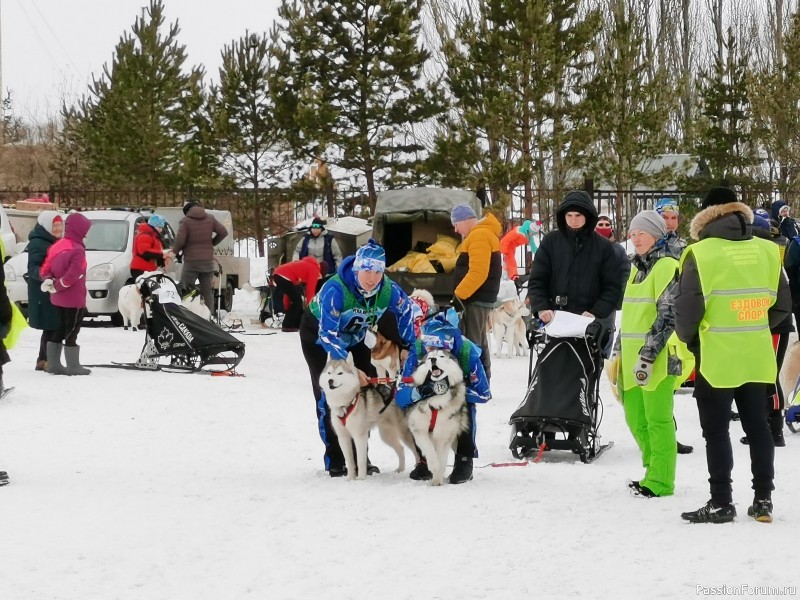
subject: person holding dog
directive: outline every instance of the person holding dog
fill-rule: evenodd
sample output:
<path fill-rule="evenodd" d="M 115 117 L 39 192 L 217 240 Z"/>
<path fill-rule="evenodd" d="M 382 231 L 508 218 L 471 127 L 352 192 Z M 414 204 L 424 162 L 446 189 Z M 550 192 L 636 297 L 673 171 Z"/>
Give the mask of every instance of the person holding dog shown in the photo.
<path fill-rule="evenodd" d="M 79 375 L 88 375 L 92 372 L 80 364 L 80 348 L 77 344 L 77 339 L 86 310 L 86 275 L 87 265 L 84 241 L 93 223 L 80 213 L 70 213 L 66 219 L 64 236 L 50 247 L 40 271 L 42 280 L 41 289 L 51 294 L 51 303 L 58 308 L 60 319 L 59 328 L 53 340 L 47 343 L 46 372 L 54 374 Z M 61 362 L 62 351 L 66 361 L 66 368 Z"/>
<path fill-rule="evenodd" d="M 481 358 L 487 378 L 491 378 L 491 356 L 488 339 L 487 324 L 498 295 L 502 273 L 499 237 L 502 230 L 501 224 L 493 214 L 489 213 L 479 220 L 472 207 L 467 204 L 458 204 L 451 209 L 451 222 L 455 230 L 463 239 L 454 271 L 455 287 L 452 304 L 461 310 L 462 314 L 460 327 L 463 334 L 481 348 Z"/>
<path fill-rule="evenodd" d="M 152 214 L 147 221 L 139 225 L 133 246 L 133 254 L 130 265 L 131 279 L 130 283 L 134 283 L 138 276 L 146 272 L 156 271 L 159 267 L 164 268 L 169 257 L 165 254 L 161 238 L 161 234 L 166 223 L 165 218 L 157 214 Z"/>
<path fill-rule="evenodd" d="M 195 288 L 195 282 L 199 280 L 199 290 L 209 311 L 214 312 L 214 297 L 212 285 L 215 270 L 214 247 L 227 237 L 228 233 L 226 228 L 203 208 L 199 202 L 191 200 L 183 207 L 185 217 L 181 219 L 173 248 L 175 255 L 183 252 L 183 266 L 180 282 L 184 290 Z"/>
<path fill-rule="evenodd" d="M 647 498 L 668 496 L 674 493 L 677 452 L 675 427 L 673 421 L 674 391 L 677 377 L 682 376 L 683 368 L 679 351 L 672 351 L 676 343 L 668 343 L 675 330 L 674 299 L 677 288 L 678 257 L 672 254 L 665 222 L 656 211 L 648 210 L 636 214 L 630 224 L 630 238 L 636 251 L 623 299 L 620 330 L 611 361 L 611 381 L 620 389 L 626 421 L 641 453 L 645 477 L 631 482 L 630 487 L 634 494 Z"/>
<path fill-rule="evenodd" d="M 276 267 L 273 273 L 273 279 L 278 306 L 284 306 L 288 298 L 289 305 L 286 310 L 282 326 L 282 332 L 298 332 L 304 308 L 303 299 L 299 287 L 304 285 L 305 291 L 306 304 L 310 304 L 315 294 L 319 280 L 327 273 L 328 266 L 325 261 L 319 262 L 313 256 L 307 256 L 299 260 L 285 263 Z"/>
<path fill-rule="evenodd" d="M 371 240 L 357 250 L 356 254 L 343 259 L 336 275 L 326 281 L 303 314 L 300 329 L 301 346 L 309 370 L 315 402 L 320 435 L 325 446 L 324 465 L 331 477 L 345 476 L 346 472 L 343 455 L 330 421 L 330 409 L 319 386 L 319 378 L 329 359 L 346 359 L 351 353 L 362 384 L 367 386 L 369 377 L 376 377 L 377 372 L 371 361 L 372 332 L 382 317 L 389 314 L 396 320 L 402 359 L 408 354 L 408 349 L 415 341 L 412 303 L 404 291 L 385 275 L 386 261 L 384 248 Z M 368 474 L 378 472 L 377 466 L 369 465 Z"/>
<path fill-rule="evenodd" d="M 41 211 L 37 218 L 37 223 L 29 234 L 27 283 L 28 287 L 28 320 L 31 327 L 42 331 L 39 351 L 35 367 L 35 371 L 45 371 L 47 364 L 47 343 L 57 339 L 56 335 L 60 327 L 60 318 L 58 310 L 51 303 L 50 294 L 40 289 L 43 281 L 40 275 L 40 270 L 49 249 L 64 234 L 64 222 L 62 216 L 55 211 Z"/>
<path fill-rule="evenodd" d="M 732 501 L 732 482 L 733 456 L 729 431 L 731 403 L 735 401 L 749 443 L 754 498 L 746 513 L 760 522 L 772 522 L 774 479 L 774 446 L 764 405 L 768 385 L 776 381 L 777 367 L 770 328 L 778 325 L 791 313 L 791 298 L 776 244 L 752 235 L 753 212 L 746 204 L 739 202 L 734 191 L 725 187 L 715 187 L 709 191 L 690 227 L 691 235 L 697 242 L 688 246 L 681 258 L 679 288 L 675 301 L 676 333 L 695 355 L 697 365 L 694 391 L 706 448 L 711 498 L 703 507 L 680 515 L 684 520 L 694 523 L 724 523 L 733 521 L 737 513 Z"/>
<path fill-rule="evenodd" d="M 476 442 L 476 404 L 488 402 L 491 398 L 489 380 L 483 367 L 480 349 L 462 334 L 457 326 L 458 317 L 453 309 L 448 309 L 445 314 L 438 314 L 422 324 L 420 337 L 415 343 L 403 367 L 401 382 L 398 386 L 395 401 L 401 408 L 405 409 L 432 392 L 402 382 L 408 381 L 429 350 L 433 348 L 447 350 L 455 356 L 461 366 L 464 376 L 469 425 L 468 430 L 458 436 L 454 468 L 447 481 L 452 484 L 460 484 L 470 481 L 473 477 L 473 459 L 478 457 Z M 432 475 L 424 455 L 410 474 L 410 478 L 416 480 L 430 480 Z"/>

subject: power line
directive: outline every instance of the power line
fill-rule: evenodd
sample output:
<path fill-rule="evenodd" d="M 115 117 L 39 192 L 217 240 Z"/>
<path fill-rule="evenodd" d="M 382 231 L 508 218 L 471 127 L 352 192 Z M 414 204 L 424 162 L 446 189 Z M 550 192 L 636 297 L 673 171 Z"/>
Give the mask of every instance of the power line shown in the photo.
<path fill-rule="evenodd" d="M 82 75 L 64 46 L 55 32 L 50 25 L 47 19 L 38 6 L 36 0 L 31 0 L 32 3 L 45 25 L 52 35 L 78 76 L 78 77 L 82 77 Z"/>

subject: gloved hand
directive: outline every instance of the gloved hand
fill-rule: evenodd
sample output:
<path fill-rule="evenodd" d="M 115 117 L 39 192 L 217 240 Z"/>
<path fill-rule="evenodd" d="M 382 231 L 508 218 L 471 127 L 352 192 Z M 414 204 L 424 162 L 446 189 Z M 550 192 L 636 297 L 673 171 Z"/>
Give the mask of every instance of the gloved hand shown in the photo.
<path fill-rule="evenodd" d="M 605 371 L 609 381 L 613 387 L 617 385 L 620 370 L 621 360 L 620 354 L 613 354 L 611 358 L 605 361 Z"/>
<path fill-rule="evenodd" d="M 450 304 L 456 311 L 460 316 L 464 314 L 465 310 L 465 306 L 463 301 L 458 297 L 454 295 L 450 302 Z"/>
<path fill-rule="evenodd" d="M 642 387 L 648 385 L 650 377 L 652 376 L 653 368 L 653 362 L 647 360 L 640 356 L 637 359 L 634 369 L 634 375 L 637 385 L 642 386 Z"/>
<path fill-rule="evenodd" d="M 7 322 L 9 323 L 0 324 L 0 340 L 4 340 L 8 335 L 10 333 L 11 327 L 11 322 Z"/>
<path fill-rule="evenodd" d="M 49 278 L 43 281 L 40 288 L 43 292 L 50 293 L 54 293 L 56 290 L 54 286 L 54 280 Z"/>

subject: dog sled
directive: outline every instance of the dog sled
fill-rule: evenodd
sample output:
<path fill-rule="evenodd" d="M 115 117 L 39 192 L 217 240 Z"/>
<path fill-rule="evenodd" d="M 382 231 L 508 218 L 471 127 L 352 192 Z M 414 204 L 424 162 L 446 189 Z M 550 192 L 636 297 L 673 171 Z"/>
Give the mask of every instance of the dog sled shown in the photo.
<path fill-rule="evenodd" d="M 245 344 L 210 321 L 200 317 L 182 306 L 175 282 L 168 276 L 158 271 L 140 276 L 137 280 L 144 306 L 146 325 L 145 341 L 138 360 L 133 363 L 115 363 L 93 366 L 127 368 L 141 370 L 183 372 L 197 372 L 206 368 L 213 373 L 235 374 L 235 368 L 243 358 L 245 351 Z"/>
<path fill-rule="evenodd" d="M 598 431 L 603 409 L 599 393 L 599 382 L 603 366 L 602 348 L 608 333 L 602 323 L 595 320 L 588 325 L 584 335 L 560 337 L 551 336 L 537 319 L 528 330 L 528 341 L 531 352 L 528 386 L 524 400 L 510 418 L 511 431 L 510 450 L 515 458 L 540 460 L 546 450 L 568 450 L 578 455 L 582 463 L 592 462 L 614 443 L 601 445 Z M 533 359 L 534 353 L 537 357 L 535 365 Z"/>

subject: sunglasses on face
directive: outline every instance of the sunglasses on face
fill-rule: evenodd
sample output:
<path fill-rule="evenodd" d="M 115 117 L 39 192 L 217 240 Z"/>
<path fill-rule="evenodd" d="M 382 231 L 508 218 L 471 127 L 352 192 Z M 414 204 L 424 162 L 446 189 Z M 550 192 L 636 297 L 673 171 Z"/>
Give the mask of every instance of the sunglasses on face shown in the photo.
<path fill-rule="evenodd" d="M 311 229 L 321 229 L 323 228 L 322 225 L 316 224 L 311 226 Z"/>
<path fill-rule="evenodd" d="M 599 222 L 598 221 L 597 228 L 608 229 L 612 228 L 612 227 L 611 223 L 605 222 Z"/>

